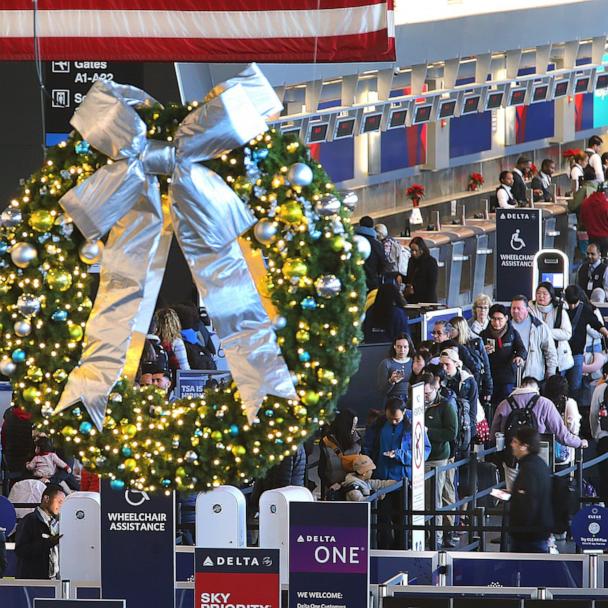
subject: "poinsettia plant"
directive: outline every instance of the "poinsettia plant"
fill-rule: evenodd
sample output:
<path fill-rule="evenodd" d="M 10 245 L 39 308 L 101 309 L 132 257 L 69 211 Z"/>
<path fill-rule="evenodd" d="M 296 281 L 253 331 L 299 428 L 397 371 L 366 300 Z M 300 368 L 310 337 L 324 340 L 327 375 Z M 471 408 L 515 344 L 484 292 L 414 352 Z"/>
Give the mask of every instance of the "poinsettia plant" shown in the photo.
<path fill-rule="evenodd" d="M 414 201 L 419 201 L 424 196 L 425 190 L 424 186 L 416 183 L 411 185 L 411 186 L 407 188 L 406 193 L 407 197 Z"/>
<path fill-rule="evenodd" d="M 562 157 L 566 159 L 570 159 L 576 156 L 582 152 L 580 149 L 567 149 L 563 151 L 562 156 Z"/>
<path fill-rule="evenodd" d="M 485 180 L 482 174 L 474 172 L 469 175 L 468 190 L 470 191 L 474 191 L 484 184 Z"/>

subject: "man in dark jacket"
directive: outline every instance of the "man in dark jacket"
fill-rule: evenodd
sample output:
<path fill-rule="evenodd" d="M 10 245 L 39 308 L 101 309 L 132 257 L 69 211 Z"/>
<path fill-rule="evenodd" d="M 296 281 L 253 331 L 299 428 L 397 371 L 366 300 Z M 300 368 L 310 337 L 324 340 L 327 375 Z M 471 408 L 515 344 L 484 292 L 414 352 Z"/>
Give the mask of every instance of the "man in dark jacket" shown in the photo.
<path fill-rule="evenodd" d="M 541 166 L 541 171 L 532 180 L 531 186 L 533 194 L 533 198 L 535 202 L 541 201 L 550 202 L 553 200 L 553 196 L 551 188 L 552 182 L 552 176 L 555 171 L 555 162 L 551 159 L 543 159 Z"/>
<path fill-rule="evenodd" d="M 368 216 L 363 216 L 359 222 L 359 226 L 355 229 L 355 233 L 366 238 L 369 242 L 371 250 L 370 254 L 365 261 L 363 266 L 366 277 L 366 284 L 368 291 L 378 288 L 380 281 L 380 277 L 390 269 L 385 256 L 384 247 L 377 238 L 376 232 L 374 228 L 374 220 Z"/>
<path fill-rule="evenodd" d="M 57 579 L 59 574 L 58 544 L 60 539 L 59 530 L 59 516 L 65 497 L 64 491 L 60 486 L 49 484 L 42 495 L 40 505 L 22 520 L 17 530 L 16 537 L 15 552 L 17 556 L 17 578 L 30 579 Z"/>
<path fill-rule="evenodd" d="M 513 184 L 511 188 L 511 193 L 514 199 L 519 203 L 527 203 L 527 195 L 525 179 L 529 174 L 531 170 L 531 160 L 524 156 L 522 156 L 517 159 L 516 165 L 512 172 L 513 178 Z"/>
<path fill-rule="evenodd" d="M 515 552 L 528 553 L 549 553 L 548 540 L 553 527 L 552 484 L 549 468 L 539 456 L 540 446 L 540 437 L 537 431 L 529 427 L 522 427 L 515 434 L 511 442 L 513 453 L 519 461 L 519 472 L 512 489 L 510 520 L 511 550 Z"/>

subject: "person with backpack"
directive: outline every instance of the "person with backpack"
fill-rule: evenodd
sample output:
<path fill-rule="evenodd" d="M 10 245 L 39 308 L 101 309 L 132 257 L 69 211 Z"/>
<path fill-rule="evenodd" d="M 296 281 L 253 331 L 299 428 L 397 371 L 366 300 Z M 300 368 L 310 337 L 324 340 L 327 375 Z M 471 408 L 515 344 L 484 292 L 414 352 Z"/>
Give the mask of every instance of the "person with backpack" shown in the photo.
<path fill-rule="evenodd" d="M 179 319 L 181 327 L 181 336 L 186 350 L 188 362 L 191 370 L 215 370 L 217 367 L 211 351 L 206 344 L 202 343 L 200 334 L 197 330 L 200 324 L 200 320 L 197 308 L 192 305 L 183 304 L 173 307 Z M 215 350 L 212 344 L 210 337 L 207 343 L 211 345 L 214 354 Z"/>
<path fill-rule="evenodd" d="M 608 362 L 602 368 L 604 382 L 597 385 L 593 393 L 589 414 L 589 419 L 591 434 L 596 443 L 596 449 L 597 457 L 608 452 L 608 394 L 606 390 L 608 378 Z M 608 459 L 598 463 L 599 483 L 599 496 L 604 503 L 608 506 Z"/>
<path fill-rule="evenodd" d="M 521 387 L 517 388 L 503 401 L 497 407 L 492 423 L 490 433 L 490 442 L 493 446 L 496 442 L 496 433 L 504 433 L 505 441 L 505 449 L 503 455 L 503 462 L 507 490 L 511 489 L 517 473 L 517 460 L 510 448 L 510 444 L 518 429 L 525 427 L 530 427 L 541 433 L 551 433 L 560 444 L 574 448 L 588 447 L 587 441 L 578 437 L 568 430 L 561 415 L 552 401 L 540 395 L 538 382 L 532 377 L 527 377 L 522 380 Z"/>
<path fill-rule="evenodd" d="M 378 239 L 383 246 L 386 259 L 386 273 L 398 273 L 406 277 L 411 252 L 389 235 L 386 225 L 382 224 L 377 224 L 374 226 Z"/>
<path fill-rule="evenodd" d="M 566 426 L 573 435 L 579 436 L 582 418 L 575 400 L 569 397 L 569 389 L 567 379 L 559 374 L 557 374 L 547 379 L 542 392 L 543 396 L 553 402 Z M 563 470 L 568 467 L 574 462 L 575 456 L 575 452 L 574 448 L 564 445 L 556 441 L 554 445 L 555 465 L 555 471 Z"/>
<path fill-rule="evenodd" d="M 552 496 L 553 498 L 551 474 L 548 467 L 539 455 L 540 449 L 540 436 L 536 429 L 529 426 L 518 428 L 512 437 L 509 446 L 514 457 L 519 464 L 519 471 L 511 489 L 510 527 L 511 551 L 519 553 L 549 553 L 548 541 L 554 526 Z"/>
<path fill-rule="evenodd" d="M 483 341 L 472 333 L 467 322 L 463 317 L 458 316 L 451 319 L 449 322 L 452 327 L 452 340 L 457 345 L 460 358 L 468 369 L 472 374 L 478 387 L 480 401 L 487 404 L 491 399 L 493 391 L 493 384 L 488 356 L 483 344 Z"/>
<path fill-rule="evenodd" d="M 412 455 L 412 434 L 411 411 L 407 410 L 404 400 L 392 398 L 387 401 L 383 416 L 374 421 L 366 430 L 362 454 L 369 456 L 377 466 L 372 477 L 376 479 L 401 481 L 405 479 L 411 479 Z M 388 493 L 378 505 L 378 526 L 377 543 L 379 549 L 403 549 L 403 509 L 402 490 Z M 428 458 L 431 448 L 427 433 L 424 431 L 424 461 Z"/>
<path fill-rule="evenodd" d="M 522 366 L 527 356 L 527 351 L 518 332 L 513 327 L 507 316 L 507 308 L 501 304 L 495 304 L 490 307 L 489 314 L 490 322 L 487 328 L 481 332 L 480 336 L 484 343 L 488 356 L 493 382 L 492 404 L 496 405 L 504 399 L 514 389 L 516 382 L 516 366 Z"/>
<path fill-rule="evenodd" d="M 185 344 L 181 336 L 181 325 L 177 313 L 171 308 L 165 308 L 158 310 L 155 314 L 154 319 L 157 329 L 157 334 L 168 357 L 170 370 L 174 374 L 178 369 L 185 370 L 190 370 Z"/>
<path fill-rule="evenodd" d="M 529 313 L 547 325 L 554 341 L 557 353 L 557 368 L 560 373 L 564 373 L 574 365 L 572 353 L 569 345 L 569 341 L 572 335 L 572 329 L 569 317 L 563 303 L 559 300 L 551 283 L 545 281 L 538 284 L 536 291 L 536 300 L 528 305 Z"/>
<path fill-rule="evenodd" d="M 431 447 L 428 459 L 425 463 L 425 471 L 427 472 L 447 464 L 451 456 L 451 444 L 456 441 L 458 432 L 458 424 L 457 407 L 451 393 L 442 393 L 441 389 L 440 378 L 432 373 L 426 371 L 421 378 L 424 383 L 425 423 Z M 436 471 L 435 495 L 437 508 L 441 507 L 446 478 L 446 473 L 451 471 Z M 449 533 L 437 532 L 438 545 L 447 548 L 455 548 Z M 427 503 L 430 507 L 430 480 L 426 482 Z M 436 516 L 436 522 L 437 526 L 442 526 L 442 516 Z"/>

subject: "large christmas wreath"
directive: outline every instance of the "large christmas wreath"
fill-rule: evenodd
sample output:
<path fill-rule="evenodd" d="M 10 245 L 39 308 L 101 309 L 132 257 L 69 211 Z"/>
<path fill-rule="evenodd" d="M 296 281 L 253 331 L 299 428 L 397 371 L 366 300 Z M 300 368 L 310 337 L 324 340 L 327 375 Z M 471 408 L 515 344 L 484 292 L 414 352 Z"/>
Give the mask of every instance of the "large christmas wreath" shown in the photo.
<path fill-rule="evenodd" d="M 58 202 L 65 194 L 112 160 L 92 147 L 77 131 L 49 151 L 43 167 L 22 183 L 20 193 L 2 213 L 0 232 L 0 326 L 3 336 L 0 346 L 0 372 L 12 379 L 13 403 L 32 413 L 34 424 L 80 458 L 86 467 L 111 479 L 116 490 L 126 486 L 153 491 L 157 489 L 205 489 L 223 484 L 243 484 L 253 480 L 290 453 L 333 414 L 336 402 L 358 365 L 357 347 L 365 292 L 361 263 L 364 259 L 350 225 L 351 204 L 338 193 L 320 164 L 313 160 L 308 149 L 298 138 L 270 129 L 239 148 L 203 163 L 221 177 L 253 212 L 259 222 L 245 236 L 252 248 L 263 253 L 267 270 L 258 288 L 269 296 L 280 316 L 274 320 L 278 342 L 297 391 L 297 401 L 267 395 L 255 419 L 247 420 L 237 386 L 207 389 L 202 397 L 168 401 L 165 393 L 152 386 L 140 387 L 123 376 L 109 394 L 102 431 L 97 428 L 84 405 L 78 403 L 60 412 L 55 410 L 70 372 L 79 365 L 87 323 L 92 309 L 90 264 L 98 261 L 101 244 L 88 242 Z M 180 122 L 199 105 L 140 106 L 136 110 L 147 126 L 147 138 L 164 142 L 171 141 Z M 160 192 L 166 196 L 168 179 L 160 178 Z"/>

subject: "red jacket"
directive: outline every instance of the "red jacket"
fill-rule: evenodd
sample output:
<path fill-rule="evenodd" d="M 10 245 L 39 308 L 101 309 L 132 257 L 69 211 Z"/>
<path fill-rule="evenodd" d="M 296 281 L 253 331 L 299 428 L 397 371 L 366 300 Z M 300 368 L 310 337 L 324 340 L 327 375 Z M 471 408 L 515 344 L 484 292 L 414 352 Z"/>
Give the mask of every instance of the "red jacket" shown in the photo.
<path fill-rule="evenodd" d="M 608 197 L 603 192 L 594 192 L 584 200 L 581 206 L 580 215 L 582 223 L 585 226 L 590 237 L 608 237 Z"/>

